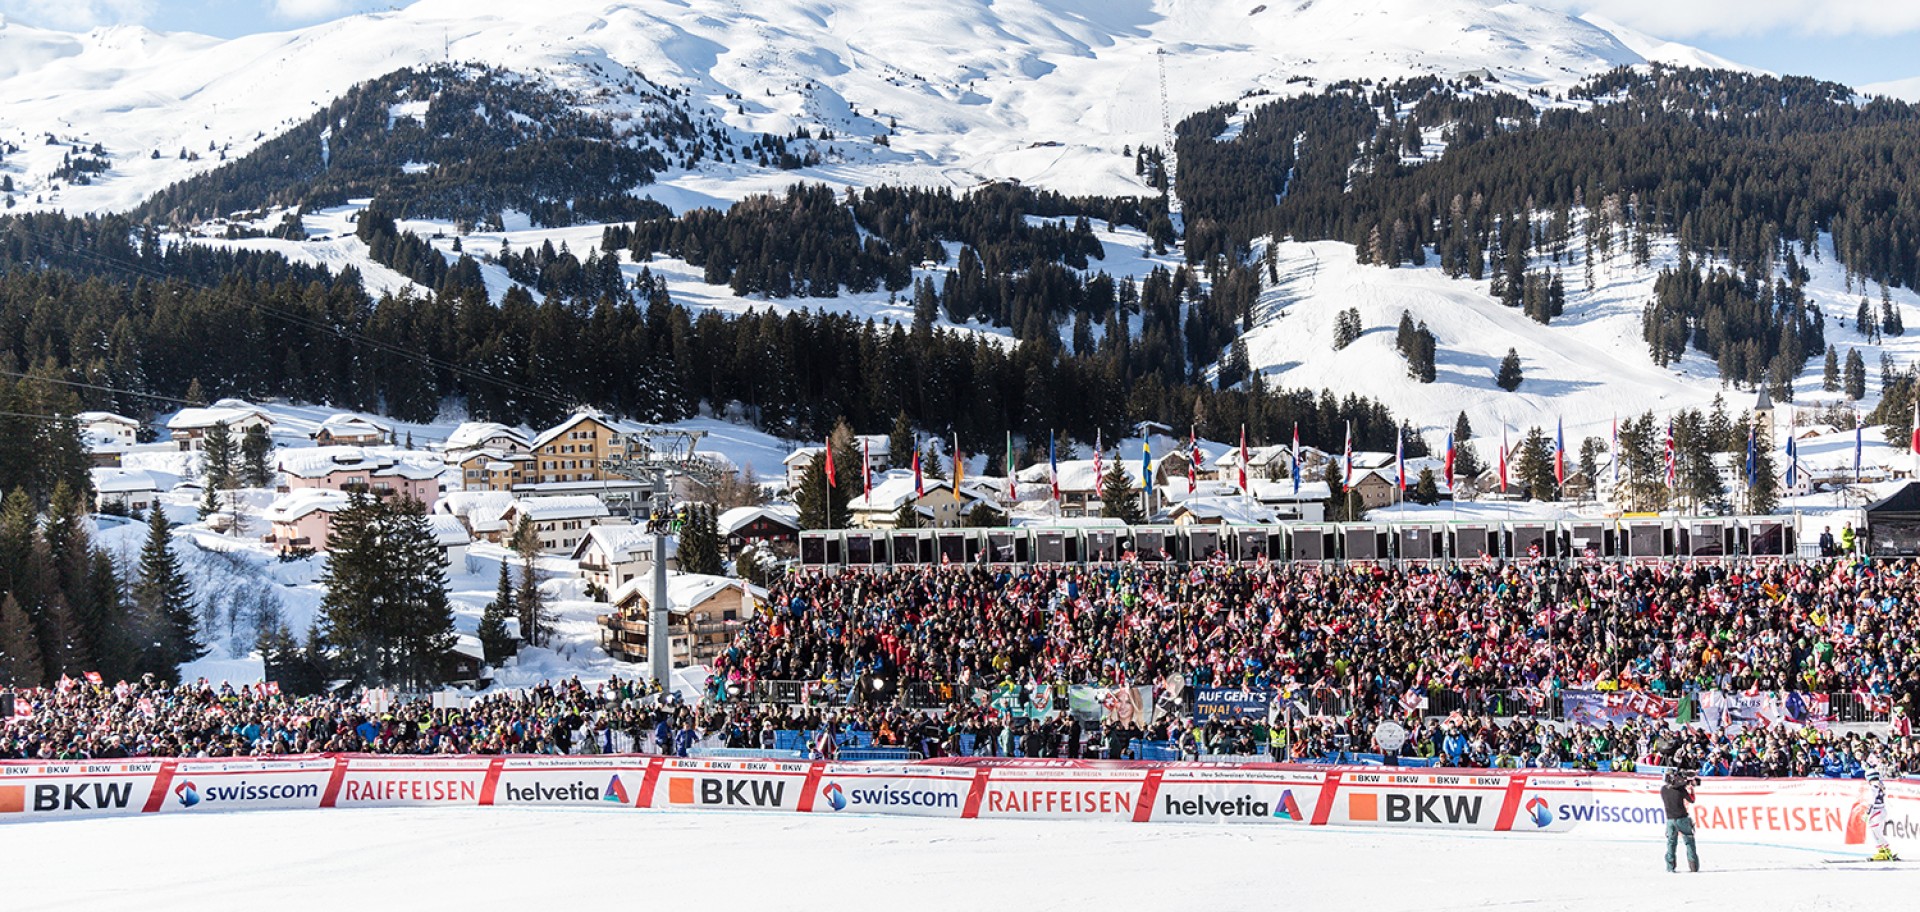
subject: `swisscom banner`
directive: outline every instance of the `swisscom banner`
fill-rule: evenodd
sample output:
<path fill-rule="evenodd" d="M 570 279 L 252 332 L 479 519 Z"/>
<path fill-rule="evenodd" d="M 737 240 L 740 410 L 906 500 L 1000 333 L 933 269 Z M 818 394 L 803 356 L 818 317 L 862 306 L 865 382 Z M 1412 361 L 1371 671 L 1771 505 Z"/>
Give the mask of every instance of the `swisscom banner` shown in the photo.
<path fill-rule="evenodd" d="M 486 778 L 493 761 L 484 757 L 351 757 L 346 760 L 338 791 L 329 795 L 328 806 L 348 807 L 397 806 L 479 805 Z"/>
<path fill-rule="evenodd" d="M 633 807 L 637 805 L 650 763 L 646 757 L 516 757 L 503 760 L 492 796 L 495 805 L 559 805 L 593 807 Z"/>
<path fill-rule="evenodd" d="M 139 813 L 147 806 L 164 766 L 164 760 L 134 761 L 81 761 L 50 763 L 0 763 L 0 821 L 55 817 L 106 816 Z"/>
<path fill-rule="evenodd" d="M 163 813 L 214 813 L 238 810 L 319 808 L 338 761 L 333 758 L 315 756 L 284 759 L 198 759 L 177 761 L 154 810 Z"/>
<path fill-rule="evenodd" d="M 963 816 L 978 775 L 975 770 L 944 767 L 882 767 L 835 763 L 826 765 L 811 810 L 815 813 L 858 813 L 908 816 L 957 818 Z"/>
<path fill-rule="evenodd" d="M 1858 781 L 1709 779 L 1698 785 L 1691 818 L 1700 833 L 1724 833 L 1739 839 L 1826 848 L 1859 847 L 1867 843 L 1865 791 Z M 1612 836 L 1652 836 L 1663 832 L 1665 817 L 1658 778 L 1608 775 L 1570 776 L 1528 775 L 1511 828 L 1517 831 L 1590 832 Z"/>
<path fill-rule="evenodd" d="M 641 806 L 674 809 L 721 809 L 787 811 L 807 810 L 802 806 L 817 765 L 807 762 L 742 761 L 674 759 L 664 762 L 647 803 Z"/>
<path fill-rule="evenodd" d="M 1148 820 L 1155 822 L 1190 822 L 1206 820 L 1233 823 L 1308 825 L 1314 820 L 1326 774 L 1318 771 L 1300 770 L 1168 767 L 1153 798 Z"/>

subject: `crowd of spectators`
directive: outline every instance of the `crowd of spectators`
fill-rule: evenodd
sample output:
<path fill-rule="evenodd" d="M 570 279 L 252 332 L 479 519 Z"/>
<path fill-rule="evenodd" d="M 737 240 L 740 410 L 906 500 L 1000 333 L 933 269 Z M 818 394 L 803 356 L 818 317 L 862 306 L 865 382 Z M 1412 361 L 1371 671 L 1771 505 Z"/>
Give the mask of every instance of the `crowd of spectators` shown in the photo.
<path fill-rule="evenodd" d="M 1920 766 L 1911 738 L 1884 740 L 1804 726 L 1724 730 L 1648 719 L 1593 727 L 1544 718 L 1557 693 L 1573 688 L 1683 696 L 1704 690 L 1862 693 L 1911 719 L 1920 682 L 1920 564 L 1842 559 L 1807 563 L 1327 568 L 1294 564 L 900 568 L 876 572 L 797 572 L 774 583 L 766 609 L 753 614 L 714 666 L 705 700 L 693 706 L 622 678 L 587 685 L 575 680 L 485 696 L 460 707 L 366 695 L 294 698 L 256 687 L 73 683 L 20 695 L 33 712 L 0 728 L 0 758 L 271 755 L 330 751 L 404 754 L 654 752 L 779 749 L 829 757 L 850 747 L 901 748 L 929 757 L 960 753 L 1091 758 L 1138 758 L 1145 741 L 1190 757 L 1237 753 L 1313 760 L 1374 752 L 1373 725 L 1390 718 L 1413 733 L 1398 754 L 1453 766 L 1575 766 L 1618 769 L 1672 764 L 1732 775 L 1852 775 L 1870 755 L 1895 768 Z M 1191 705 L 1156 706 L 1124 725 L 1050 710 L 1068 685 L 1169 688 L 1174 691 L 1227 686 L 1278 695 L 1286 711 L 1267 719 L 1194 719 Z M 1410 694 L 1505 693 L 1498 723 L 1478 705 L 1434 718 Z M 772 681 L 813 681 L 801 704 L 761 700 Z M 939 687 L 941 706 L 898 699 L 911 688 Z M 1046 706 L 1010 705 L 991 696 L 1039 691 Z"/>

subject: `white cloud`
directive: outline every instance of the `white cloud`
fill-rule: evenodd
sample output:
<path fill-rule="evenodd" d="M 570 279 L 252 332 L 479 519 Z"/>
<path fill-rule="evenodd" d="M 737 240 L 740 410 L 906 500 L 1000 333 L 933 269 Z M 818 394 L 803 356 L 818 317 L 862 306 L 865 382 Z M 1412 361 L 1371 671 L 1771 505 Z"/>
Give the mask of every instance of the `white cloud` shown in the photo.
<path fill-rule="evenodd" d="M 1591 12 L 1655 36 L 1676 40 L 1702 35 L 1725 36 L 1758 34 L 1777 30 L 1818 35 L 1889 36 L 1920 30 L 1920 0 L 1670 0 L 1531 0 L 1536 3 L 1578 14 Z"/>
<path fill-rule="evenodd" d="M 154 0 L 0 0 L 0 14 L 42 27 L 66 30 L 83 30 L 107 25 L 144 23 L 154 12 Z"/>
<path fill-rule="evenodd" d="M 273 0 L 272 6 L 274 15 L 281 18 L 294 21 L 314 21 L 336 18 L 355 11 L 356 4 L 351 0 Z"/>

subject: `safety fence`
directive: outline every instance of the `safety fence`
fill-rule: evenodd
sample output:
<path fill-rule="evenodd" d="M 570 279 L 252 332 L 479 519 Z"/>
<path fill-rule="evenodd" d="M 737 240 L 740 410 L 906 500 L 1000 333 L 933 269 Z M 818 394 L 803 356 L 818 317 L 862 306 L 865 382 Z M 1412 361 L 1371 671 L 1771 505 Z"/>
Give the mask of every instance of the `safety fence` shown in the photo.
<path fill-rule="evenodd" d="M 267 759 L 156 759 L 113 761 L 0 763 L 0 822 L 136 814 L 201 814 L 237 810 L 445 806 L 567 806 L 579 808 L 845 813 L 957 818 L 1081 819 L 1139 823 L 1206 822 L 1269 826 L 1415 827 L 1529 833 L 1658 837 L 1664 820 L 1657 776 L 1525 770 L 1403 770 L 1293 765 L 960 759 L 901 764 L 678 758 L 637 755 L 585 757 L 314 755 Z M 1868 847 L 1867 786 L 1859 780 L 1711 779 L 1699 784 L 1693 820 L 1706 835 L 1845 851 Z M 1920 853 L 1920 781 L 1889 781 L 1889 833 L 1897 847 Z"/>

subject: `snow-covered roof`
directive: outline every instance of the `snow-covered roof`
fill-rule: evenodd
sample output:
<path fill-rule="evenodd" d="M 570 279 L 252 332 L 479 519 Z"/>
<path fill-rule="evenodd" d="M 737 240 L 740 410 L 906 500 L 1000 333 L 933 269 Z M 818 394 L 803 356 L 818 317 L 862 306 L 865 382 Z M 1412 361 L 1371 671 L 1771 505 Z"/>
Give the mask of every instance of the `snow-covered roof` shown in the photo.
<path fill-rule="evenodd" d="M 1215 520 L 1230 524 L 1268 524 L 1277 522 L 1278 518 L 1273 510 L 1253 499 L 1237 496 L 1199 496 L 1183 501 L 1171 511 L 1175 515 L 1186 513 L 1200 519 Z"/>
<path fill-rule="evenodd" d="M 1298 503 L 1323 501 L 1331 497 L 1330 488 L 1326 482 L 1321 480 L 1310 480 L 1303 478 L 1297 494 L 1290 479 L 1278 481 L 1258 480 L 1250 480 L 1250 485 L 1255 498 L 1263 502 L 1272 503 Z"/>
<path fill-rule="evenodd" d="M 783 464 L 790 466 L 803 461 L 810 461 L 826 450 L 824 446 L 808 446 L 798 448 L 789 453 L 783 460 Z"/>
<path fill-rule="evenodd" d="M 120 494 L 150 492 L 164 492 L 172 489 L 179 483 L 179 477 L 167 473 L 148 470 L 109 468 L 94 468 L 90 472 L 95 490 L 103 494 Z"/>
<path fill-rule="evenodd" d="M 372 433 L 382 435 L 391 433 L 391 428 L 384 424 L 369 418 L 343 413 L 330 416 L 321 423 L 318 429 L 330 431 L 336 435 L 345 433 L 362 434 Z"/>
<path fill-rule="evenodd" d="M 602 424 L 618 433 L 634 433 L 644 429 L 641 425 L 612 418 L 604 414 L 592 411 L 580 411 L 560 423 L 542 432 L 530 441 L 529 447 L 536 449 L 557 438 L 583 421 L 591 420 Z"/>
<path fill-rule="evenodd" d="M 864 512 L 883 512 L 896 511 L 904 504 L 915 498 L 915 486 L 913 474 L 908 470 L 895 470 L 875 476 L 871 495 L 863 494 L 851 499 L 848 505 L 850 510 Z M 922 489 L 929 498 L 937 491 L 952 492 L 952 486 L 949 481 L 923 477 Z M 973 484 L 963 483 L 960 493 L 964 500 L 987 500 Z"/>
<path fill-rule="evenodd" d="M 519 430 L 495 422 L 466 422 L 457 426 L 445 441 L 444 448 L 449 451 L 480 447 L 496 437 L 505 437 L 525 448 L 529 443 L 528 437 Z"/>
<path fill-rule="evenodd" d="M 570 559 L 581 560 L 590 550 L 605 554 L 612 563 L 624 563 L 643 558 L 650 559 L 654 548 L 654 535 L 641 525 L 599 525 L 589 529 L 570 555 Z M 677 537 L 667 536 L 667 556 L 672 559 L 677 557 Z"/>
<path fill-rule="evenodd" d="M 348 505 L 351 496 L 344 492 L 322 489 L 300 489 L 276 499 L 262 515 L 269 522 L 281 523 L 294 522 L 314 512 L 338 513 Z"/>
<path fill-rule="evenodd" d="M 796 506 L 784 504 L 753 507 L 738 507 L 723 512 L 715 519 L 721 535 L 729 535 L 762 518 L 797 529 L 800 525 L 799 510 Z"/>
<path fill-rule="evenodd" d="M 190 430 L 210 428 L 218 424 L 225 423 L 230 425 L 239 423 L 250 418 L 256 418 L 271 426 L 274 419 L 265 411 L 242 400 L 222 400 L 211 407 L 189 407 L 181 410 L 168 419 L 166 426 L 169 430 Z"/>
<path fill-rule="evenodd" d="M 367 472 L 370 477 L 396 477 L 417 480 L 437 479 L 445 470 L 445 465 L 413 463 L 353 446 L 329 446 L 281 450 L 277 459 L 281 471 L 296 477 L 311 479 L 323 478 L 336 472 Z"/>
<path fill-rule="evenodd" d="M 730 588 L 735 588 L 755 599 L 765 600 L 768 596 L 767 591 L 737 579 L 719 576 L 669 571 L 667 575 L 668 607 L 671 613 L 684 614 L 718 594 Z M 642 604 L 649 604 L 653 589 L 653 577 L 642 575 L 623 584 L 611 595 L 611 604 L 619 605 L 635 599 Z"/>
<path fill-rule="evenodd" d="M 442 548 L 462 546 L 471 543 L 471 537 L 465 526 L 457 516 L 434 513 L 426 516 L 437 543 Z"/>
<path fill-rule="evenodd" d="M 139 422 L 134 419 L 108 412 L 100 411 L 87 411 L 76 413 L 73 417 L 76 422 L 82 425 L 100 423 L 111 423 L 134 427 L 138 428 Z"/>
<path fill-rule="evenodd" d="M 611 515 L 606 504 L 596 497 L 589 495 L 563 495 L 522 498 L 513 502 L 511 509 L 518 515 L 524 515 L 536 522 L 544 522 L 605 517 Z"/>
<path fill-rule="evenodd" d="M 502 491 L 455 491 L 444 494 L 436 501 L 434 512 L 461 518 L 475 533 L 502 531 L 507 527 L 501 516 L 515 503 L 514 494 Z"/>

